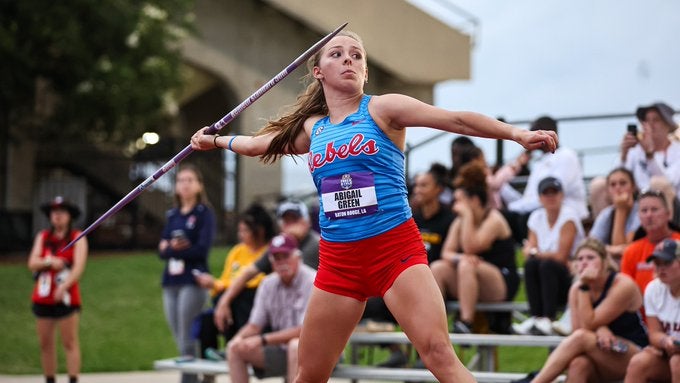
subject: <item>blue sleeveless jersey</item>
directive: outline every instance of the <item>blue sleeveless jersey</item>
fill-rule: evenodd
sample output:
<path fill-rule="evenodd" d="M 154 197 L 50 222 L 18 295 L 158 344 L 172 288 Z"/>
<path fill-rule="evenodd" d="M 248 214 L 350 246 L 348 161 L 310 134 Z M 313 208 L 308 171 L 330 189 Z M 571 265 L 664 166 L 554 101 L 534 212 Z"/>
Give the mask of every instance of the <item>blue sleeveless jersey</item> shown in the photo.
<path fill-rule="evenodd" d="M 377 125 L 368 112 L 368 106 L 371 96 L 364 95 L 357 111 L 338 124 L 331 124 L 329 117 L 324 117 L 315 124 L 312 130 L 308 165 L 319 195 L 320 211 L 319 216 L 321 235 L 325 240 L 333 242 L 344 242 L 355 241 L 379 235 L 403 223 L 411 217 L 412 213 L 408 204 L 404 166 L 405 158 L 404 154 Z"/>

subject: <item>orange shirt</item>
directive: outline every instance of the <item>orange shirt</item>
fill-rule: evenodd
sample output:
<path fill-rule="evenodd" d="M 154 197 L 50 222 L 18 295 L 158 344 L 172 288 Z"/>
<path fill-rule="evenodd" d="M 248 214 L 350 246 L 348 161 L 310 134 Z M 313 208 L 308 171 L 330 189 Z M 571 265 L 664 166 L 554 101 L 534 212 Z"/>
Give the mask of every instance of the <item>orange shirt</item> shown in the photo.
<path fill-rule="evenodd" d="M 657 244 L 649 241 L 647 236 L 631 243 L 624 252 L 621 262 L 621 271 L 633 278 L 643 295 L 647 284 L 655 278 L 654 262 L 647 263 L 646 259 L 653 253 L 654 249 Z M 680 233 L 674 231 L 671 235 L 672 239 L 680 240 Z"/>

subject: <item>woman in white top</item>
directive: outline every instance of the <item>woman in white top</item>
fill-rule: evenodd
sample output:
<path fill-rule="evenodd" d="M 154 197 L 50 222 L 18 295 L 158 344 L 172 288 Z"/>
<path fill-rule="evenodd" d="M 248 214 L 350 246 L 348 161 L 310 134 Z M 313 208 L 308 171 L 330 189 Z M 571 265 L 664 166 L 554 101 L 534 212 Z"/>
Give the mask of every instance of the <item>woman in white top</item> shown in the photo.
<path fill-rule="evenodd" d="M 564 195 L 561 182 L 553 177 L 547 177 L 539 182 L 538 191 L 542 207 L 531 213 L 528 222 L 529 233 L 523 251 L 526 261 L 524 267 L 526 292 L 529 303 L 531 317 L 520 324 L 513 324 L 514 333 L 527 334 L 531 333 L 547 335 L 552 334 L 552 321 L 556 316 L 558 309 L 566 304 L 571 278 L 568 262 L 576 247 L 585 237 L 580 219 L 575 211 L 563 204 Z"/>

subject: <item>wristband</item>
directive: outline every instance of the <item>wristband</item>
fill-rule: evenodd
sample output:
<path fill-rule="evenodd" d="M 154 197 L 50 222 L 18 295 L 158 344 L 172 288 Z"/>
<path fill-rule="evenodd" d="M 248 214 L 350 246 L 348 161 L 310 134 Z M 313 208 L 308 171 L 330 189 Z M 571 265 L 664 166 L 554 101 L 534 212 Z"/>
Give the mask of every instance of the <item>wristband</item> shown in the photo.
<path fill-rule="evenodd" d="M 220 137 L 218 133 L 216 133 L 214 139 L 213 144 L 214 142 L 214 146 L 217 148 L 221 148 L 217 145 L 217 141 L 216 141 L 218 137 Z"/>
<path fill-rule="evenodd" d="M 260 334 L 260 335 L 262 346 L 266 346 L 268 343 L 267 341 L 264 333 Z"/>
<path fill-rule="evenodd" d="M 233 152 L 232 145 L 233 141 L 235 140 L 236 136 L 233 136 L 230 140 L 228 144 L 228 150 Z"/>

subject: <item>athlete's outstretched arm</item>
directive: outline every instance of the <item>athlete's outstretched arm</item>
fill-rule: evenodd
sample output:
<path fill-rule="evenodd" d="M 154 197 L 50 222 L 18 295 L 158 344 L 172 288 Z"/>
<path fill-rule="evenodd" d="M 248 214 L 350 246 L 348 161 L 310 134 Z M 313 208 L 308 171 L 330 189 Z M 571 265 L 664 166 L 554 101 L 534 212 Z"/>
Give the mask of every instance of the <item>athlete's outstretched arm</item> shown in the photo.
<path fill-rule="evenodd" d="M 481 114 L 472 112 L 452 111 L 433 106 L 408 96 L 397 94 L 388 94 L 381 96 L 376 96 L 374 102 L 373 109 L 380 120 L 391 129 L 401 130 L 407 127 L 428 127 L 444 131 L 479 137 L 511 140 L 515 141 L 527 149 L 542 149 L 546 151 L 554 151 L 557 147 L 558 141 L 557 136 L 554 132 L 546 131 L 531 131 L 520 129 L 508 124 Z"/>
<path fill-rule="evenodd" d="M 236 153 L 250 157 L 263 156 L 277 133 L 269 133 L 261 135 L 231 135 L 223 136 L 206 134 L 207 127 L 203 127 L 196 132 L 191 138 L 191 145 L 192 149 L 197 150 L 228 149 Z M 309 148 L 309 139 L 304 130 L 298 136 L 295 141 L 295 153 L 281 153 L 284 154 L 302 154 L 307 152 Z"/>

